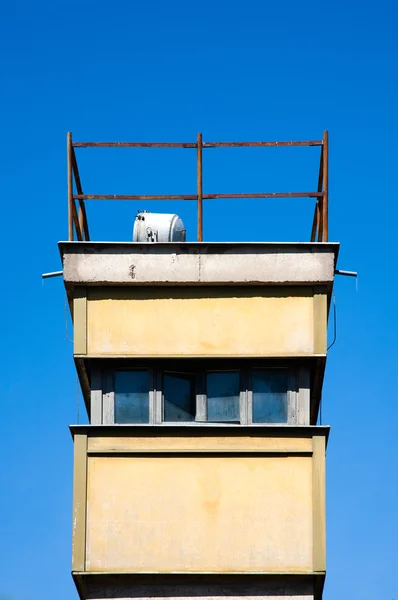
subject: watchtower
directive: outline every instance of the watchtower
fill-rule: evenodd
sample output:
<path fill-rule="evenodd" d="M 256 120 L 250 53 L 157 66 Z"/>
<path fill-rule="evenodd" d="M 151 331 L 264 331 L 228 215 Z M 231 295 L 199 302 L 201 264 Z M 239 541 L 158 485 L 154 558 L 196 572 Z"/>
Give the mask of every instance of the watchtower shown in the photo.
<path fill-rule="evenodd" d="M 325 452 L 329 428 L 317 425 L 327 350 L 327 321 L 339 244 L 328 242 L 328 134 L 321 140 L 308 142 L 203 142 L 201 134 L 193 144 L 107 143 L 74 142 L 68 133 L 68 179 L 69 241 L 60 243 L 64 279 L 74 323 L 74 358 L 89 417 L 89 425 L 71 425 L 74 442 L 73 550 L 72 572 L 81 599 L 220 598 L 227 600 L 260 598 L 307 600 L 321 598 L 326 569 L 325 548 Z M 83 193 L 75 153 L 77 147 L 125 146 L 188 147 L 197 151 L 197 194 L 193 196 L 162 196 L 155 199 L 191 199 L 198 204 L 198 242 L 151 241 L 97 242 L 90 240 L 84 201 L 104 198 Z M 318 184 L 314 192 L 267 194 L 202 194 L 202 152 L 206 147 L 245 146 L 318 145 L 321 150 Z M 210 243 L 202 240 L 202 201 L 223 197 L 313 197 L 316 202 L 310 242 L 280 242 Z M 114 196 L 110 199 L 153 200 L 153 196 Z"/>

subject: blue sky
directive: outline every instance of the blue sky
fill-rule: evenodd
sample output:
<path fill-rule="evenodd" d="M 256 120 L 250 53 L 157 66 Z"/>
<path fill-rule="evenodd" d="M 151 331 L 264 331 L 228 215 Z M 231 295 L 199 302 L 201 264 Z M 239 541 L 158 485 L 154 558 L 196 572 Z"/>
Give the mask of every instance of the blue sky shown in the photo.
<path fill-rule="evenodd" d="M 67 339 L 65 301 L 62 279 L 41 282 L 41 273 L 61 269 L 57 242 L 67 237 L 65 135 L 71 129 L 75 140 L 194 141 L 199 130 L 206 140 L 318 139 L 326 128 L 330 131 L 330 239 L 341 242 L 339 268 L 359 271 L 358 293 L 353 279 L 336 278 L 338 339 L 329 356 L 323 396 L 323 422 L 332 426 L 327 458 L 328 572 L 324 599 L 397 600 L 396 576 L 398 532 L 396 510 L 398 499 L 396 425 L 398 414 L 395 390 L 397 321 L 396 314 L 396 196 L 397 81 L 396 4 L 383 0 L 376 3 L 344 2 L 188 1 L 37 1 L 15 0 L 1 7 L 0 31 L 2 92 L 1 99 L 2 276 L 1 313 L 3 317 L 2 381 L 0 535 L 0 599 L 5 600 L 65 600 L 77 597 L 70 575 L 72 469 L 72 444 L 67 425 L 85 417 L 72 361 L 72 345 Z M 195 193 L 195 155 L 193 150 L 79 150 L 83 186 L 86 193 Z M 207 150 L 204 160 L 204 193 L 315 189 L 318 159 L 314 149 L 237 150 Z M 214 202 L 205 204 L 204 240 L 308 240 L 314 201 L 306 199 L 293 201 Z M 92 239 L 130 240 L 135 210 L 155 208 L 151 203 L 97 203 L 88 205 Z M 188 227 L 188 239 L 195 239 L 195 204 L 169 202 L 155 209 L 180 213 Z"/>

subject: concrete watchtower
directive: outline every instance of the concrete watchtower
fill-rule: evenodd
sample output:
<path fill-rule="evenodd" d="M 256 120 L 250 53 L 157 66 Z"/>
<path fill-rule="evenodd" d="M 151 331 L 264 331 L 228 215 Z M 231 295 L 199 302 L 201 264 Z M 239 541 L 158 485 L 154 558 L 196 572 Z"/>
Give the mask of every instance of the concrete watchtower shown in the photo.
<path fill-rule="evenodd" d="M 278 196 L 312 196 L 317 199 L 310 243 L 207 243 L 202 241 L 202 199 L 225 196 L 202 193 L 202 149 L 207 147 L 200 134 L 196 143 L 175 145 L 194 148 L 198 157 L 198 191 L 190 199 L 198 201 L 198 242 L 96 242 L 89 239 L 84 200 L 104 197 L 83 194 L 74 149 L 80 146 L 112 146 L 118 143 L 73 143 L 68 135 L 69 241 L 60 243 L 64 279 L 74 321 L 74 357 L 91 424 L 71 427 L 74 440 L 73 576 L 81 599 L 223 598 L 227 600 L 260 598 L 307 600 L 321 598 L 325 573 L 325 451 L 329 428 L 317 425 L 327 347 L 327 320 L 339 244 L 327 242 L 327 133 L 321 141 L 303 142 L 210 143 L 214 145 L 320 145 L 321 153 L 319 181 L 316 192 L 283 194 Z M 239 194 L 238 197 L 273 197 L 279 194 Z M 152 197 L 124 196 L 141 201 Z M 130 146 L 141 146 L 145 143 L 124 143 Z"/>

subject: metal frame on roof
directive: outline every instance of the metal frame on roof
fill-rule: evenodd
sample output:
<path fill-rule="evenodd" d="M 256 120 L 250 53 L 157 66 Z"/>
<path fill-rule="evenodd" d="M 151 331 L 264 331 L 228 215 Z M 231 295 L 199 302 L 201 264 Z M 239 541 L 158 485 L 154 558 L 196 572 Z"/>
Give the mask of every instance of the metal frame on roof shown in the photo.
<path fill-rule="evenodd" d="M 310 242 L 328 242 L 328 132 L 325 130 L 322 140 L 302 141 L 269 141 L 247 142 L 203 142 L 202 134 L 198 133 L 196 142 L 167 143 L 163 142 L 72 142 L 72 132 L 67 133 L 67 169 L 68 191 L 68 241 L 73 241 L 76 235 L 77 241 L 90 241 L 89 231 L 85 204 L 85 200 L 191 200 L 197 202 L 197 238 L 199 242 L 203 242 L 203 200 L 228 199 L 275 198 L 302 198 L 307 197 L 316 199 Z M 197 149 L 197 194 L 193 195 L 120 195 L 84 194 L 82 187 L 76 155 L 75 148 L 178 148 Z M 296 147 L 317 146 L 321 147 L 318 179 L 316 191 L 302 192 L 251 193 L 228 194 L 222 193 L 203 194 L 203 176 L 202 155 L 204 149 L 213 148 L 238 147 Z"/>

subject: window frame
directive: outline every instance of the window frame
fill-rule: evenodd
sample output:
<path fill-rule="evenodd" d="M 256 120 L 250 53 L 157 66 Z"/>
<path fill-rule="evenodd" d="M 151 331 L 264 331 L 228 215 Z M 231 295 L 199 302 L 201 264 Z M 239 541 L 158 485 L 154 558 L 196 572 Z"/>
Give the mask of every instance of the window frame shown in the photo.
<path fill-rule="evenodd" d="M 221 424 L 240 425 L 244 424 L 245 416 L 244 404 L 246 403 L 246 395 L 245 384 L 246 378 L 244 370 L 237 365 L 235 368 L 208 368 L 202 369 L 198 376 L 200 380 L 200 393 L 196 395 L 196 407 L 197 409 L 195 422 L 206 425 L 211 424 Z M 230 372 L 238 372 L 239 376 L 239 422 L 235 421 L 219 420 L 221 421 L 209 421 L 208 418 L 207 388 L 206 381 L 206 377 L 208 373 L 228 373 Z M 202 418 L 198 419 L 198 414 Z"/>
<path fill-rule="evenodd" d="M 91 424 L 115 424 L 115 373 L 120 371 L 149 370 L 149 422 L 144 425 L 181 426 L 204 426 L 213 425 L 248 426 L 259 426 L 308 425 L 310 421 L 310 367 L 283 361 L 244 361 L 235 359 L 218 361 L 212 360 L 190 360 L 163 361 L 159 360 L 139 361 L 120 361 L 113 367 L 108 363 L 102 370 L 99 363 L 91 369 Z M 276 369 L 286 369 L 288 373 L 287 408 L 287 423 L 253 423 L 252 415 L 253 405 L 252 373 L 256 370 Z M 207 412 L 206 373 L 211 372 L 236 372 L 240 373 L 240 392 L 239 397 L 240 421 L 207 421 Z M 163 421 L 164 409 L 163 378 L 165 373 L 192 374 L 194 379 L 194 389 L 196 400 L 196 418 L 191 421 Z M 143 425 L 137 423 L 131 425 Z"/>
<path fill-rule="evenodd" d="M 156 412 L 158 419 L 156 420 L 156 424 L 160 423 L 163 424 L 191 424 L 197 421 L 198 403 L 198 373 L 193 370 L 159 369 L 157 375 L 158 379 L 160 383 L 158 404 L 160 404 Z M 187 377 L 192 376 L 193 383 L 192 381 L 195 398 L 196 415 L 194 419 L 190 421 L 166 421 L 164 418 L 165 407 L 164 392 L 164 376 L 167 375 L 178 375 Z"/>
<path fill-rule="evenodd" d="M 118 366 L 113 369 L 107 368 L 102 371 L 102 378 L 100 373 L 99 379 L 102 380 L 102 424 L 119 424 L 115 422 L 115 376 L 117 372 L 134 371 L 139 371 L 148 370 L 149 374 L 149 424 L 154 424 L 154 414 L 156 407 L 156 382 L 154 370 L 144 365 L 142 366 L 130 367 Z M 131 423 L 135 424 L 139 425 L 139 423 Z"/>
<path fill-rule="evenodd" d="M 249 368 L 248 374 L 247 397 L 247 425 L 260 425 L 268 423 L 253 423 L 253 383 L 252 381 L 253 371 L 270 370 L 280 369 L 287 371 L 288 384 L 287 387 L 287 418 L 286 422 L 280 423 L 270 423 L 269 424 L 280 425 L 291 425 L 296 424 L 297 405 L 299 389 L 298 388 L 298 376 L 297 369 L 279 366 L 275 367 L 270 366 L 261 368 L 257 367 L 253 368 Z"/>

